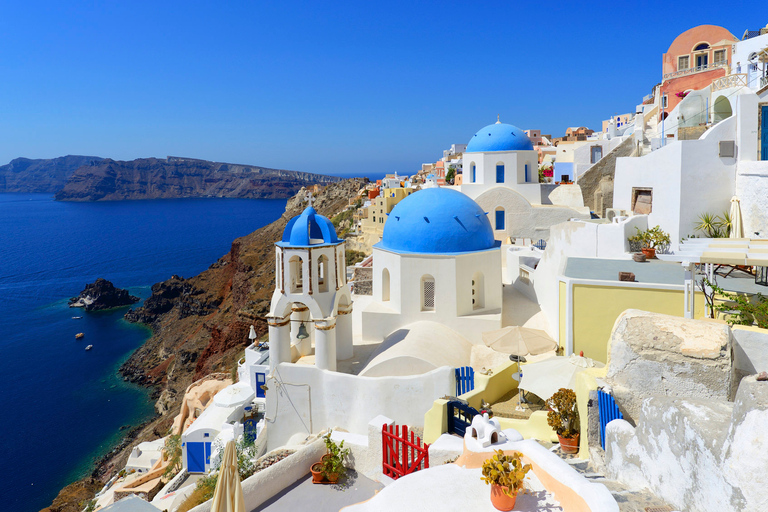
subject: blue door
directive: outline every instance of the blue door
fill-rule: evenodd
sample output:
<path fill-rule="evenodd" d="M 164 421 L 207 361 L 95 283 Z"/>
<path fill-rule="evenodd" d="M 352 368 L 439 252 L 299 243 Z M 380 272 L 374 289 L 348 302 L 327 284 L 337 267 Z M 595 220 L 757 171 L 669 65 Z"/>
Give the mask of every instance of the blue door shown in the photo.
<path fill-rule="evenodd" d="M 261 398 L 265 398 L 265 390 L 260 386 L 265 385 L 265 373 L 256 373 L 256 396 Z"/>
<path fill-rule="evenodd" d="M 191 473 L 205 473 L 206 454 L 205 445 L 208 444 L 209 451 L 210 449 L 210 443 L 196 442 L 187 442 L 187 470 Z M 210 451 L 208 452 L 208 458 L 210 455 Z"/>
<path fill-rule="evenodd" d="M 761 133 L 761 160 L 768 161 L 768 106 L 762 106 Z"/>

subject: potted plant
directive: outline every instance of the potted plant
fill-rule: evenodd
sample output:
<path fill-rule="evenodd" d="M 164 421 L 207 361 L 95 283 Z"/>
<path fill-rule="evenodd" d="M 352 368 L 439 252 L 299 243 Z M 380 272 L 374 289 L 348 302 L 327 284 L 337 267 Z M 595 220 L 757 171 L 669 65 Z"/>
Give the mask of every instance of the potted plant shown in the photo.
<path fill-rule="evenodd" d="M 636 242 L 641 244 L 641 249 L 646 258 L 651 259 L 655 257 L 657 247 L 669 244 L 670 242 L 670 236 L 662 230 L 659 225 L 645 231 L 640 231 L 640 229 L 636 227 L 637 233 L 635 236 L 628 237 L 628 242 Z"/>
<path fill-rule="evenodd" d="M 517 495 L 524 490 L 524 479 L 527 473 L 531 468 L 530 464 L 523 464 L 520 453 L 515 451 L 511 456 L 498 449 L 493 457 L 484 461 L 482 468 L 482 480 L 491 485 L 491 502 L 497 510 L 509 511 L 514 508 Z"/>
<path fill-rule="evenodd" d="M 547 398 L 546 404 L 549 409 L 547 416 L 547 423 L 556 431 L 563 453 L 577 453 L 579 442 L 579 415 L 577 407 L 576 395 L 573 390 L 565 388 L 561 388 L 548 399 Z"/>
<path fill-rule="evenodd" d="M 344 449 L 344 441 L 337 445 L 331 438 L 331 430 L 323 438 L 328 452 L 322 456 L 321 461 L 313 464 L 310 469 L 313 477 L 313 483 L 336 483 L 340 477 L 344 475 L 346 471 L 344 464 L 344 460 L 350 452 L 349 448 Z"/>

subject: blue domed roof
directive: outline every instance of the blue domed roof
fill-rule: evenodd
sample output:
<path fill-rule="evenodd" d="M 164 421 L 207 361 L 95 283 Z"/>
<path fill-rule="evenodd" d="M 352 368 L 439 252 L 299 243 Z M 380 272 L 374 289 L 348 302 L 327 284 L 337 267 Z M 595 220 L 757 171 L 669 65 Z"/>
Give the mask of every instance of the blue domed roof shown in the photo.
<path fill-rule="evenodd" d="M 517 150 L 533 150 L 533 144 L 525 133 L 520 129 L 512 125 L 498 122 L 487 126 L 477 132 L 468 143 L 466 152 L 516 151 Z"/>
<path fill-rule="evenodd" d="M 442 188 L 428 188 L 412 194 L 398 203 L 390 213 L 384 228 L 382 240 L 375 247 L 395 252 L 406 253 L 419 253 L 444 254 L 482 251 L 499 247 L 500 243 L 494 239 L 493 230 L 485 212 L 472 199 L 458 191 Z"/>
<path fill-rule="evenodd" d="M 319 214 L 310 206 L 305 209 L 301 214 L 291 219 L 286 226 L 283 233 L 281 242 L 277 242 L 279 246 L 288 247 L 294 246 L 299 247 L 306 247 L 316 245 L 340 243 L 333 225 L 329 219 Z"/>

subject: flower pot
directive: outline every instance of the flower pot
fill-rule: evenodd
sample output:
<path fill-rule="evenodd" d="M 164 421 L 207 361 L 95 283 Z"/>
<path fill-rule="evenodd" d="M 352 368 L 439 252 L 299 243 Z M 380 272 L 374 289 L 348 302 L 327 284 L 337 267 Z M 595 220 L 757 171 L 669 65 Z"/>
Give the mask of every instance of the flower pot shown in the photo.
<path fill-rule="evenodd" d="M 326 476 L 326 481 L 329 483 L 333 484 L 337 482 L 339 478 L 339 475 L 336 473 L 332 473 L 327 475 Z"/>
<path fill-rule="evenodd" d="M 560 444 L 561 449 L 563 453 L 577 453 L 579 450 L 579 434 L 577 434 L 572 438 L 567 438 L 561 437 L 558 433 L 558 437 Z"/>
<path fill-rule="evenodd" d="M 313 483 L 323 483 L 322 463 L 319 462 L 312 464 L 310 470 L 312 474 L 312 479 Z"/>
<path fill-rule="evenodd" d="M 644 255 L 645 255 L 647 259 L 651 259 L 655 258 L 656 249 L 655 248 L 643 247 L 641 250 Z"/>
<path fill-rule="evenodd" d="M 511 511 L 514 507 L 516 500 L 516 495 L 509 496 L 504 491 L 509 488 L 495 484 L 491 484 L 491 503 L 497 510 L 504 511 Z"/>

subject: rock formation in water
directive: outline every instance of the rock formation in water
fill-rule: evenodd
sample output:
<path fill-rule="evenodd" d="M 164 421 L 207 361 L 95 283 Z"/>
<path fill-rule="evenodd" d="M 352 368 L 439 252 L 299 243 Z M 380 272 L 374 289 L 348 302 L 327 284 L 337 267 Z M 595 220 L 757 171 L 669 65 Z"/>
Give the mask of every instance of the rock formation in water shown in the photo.
<path fill-rule="evenodd" d="M 100 157 L 70 155 L 51 159 L 39 159 L 17 158 L 5 165 L 0 166 L 0 193 L 47 193 L 52 194 L 62 189 L 72 174 L 80 167 L 102 161 Z"/>
<path fill-rule="evenodd" d="M 289 198 L 304 186 L 337 182 L 342 178 L 303 172 L 273 169 L 255 166 L 222 163 L 187 158 L 169 157 L 167 159 L 145 158 L 129 161 L 117 161 L 108 159 L 81 167 L 74 172 L 61 190 L 56 193 L 56 199 L 66 201 L 83 201 L 207 197 L 246 198 Z"/>
<path fill-rule="evenodd" d="M 138 297 L 130 295 L 127 290 L 117 288 L 109 281 L 99 277 L 94 283 L 86 285 L 84 290 L 76 297 L 69 299 L 69 307 L 81 307 L 88 311 L 95 311 L 108 309 L 130 305 L 140 300 Z"/>

